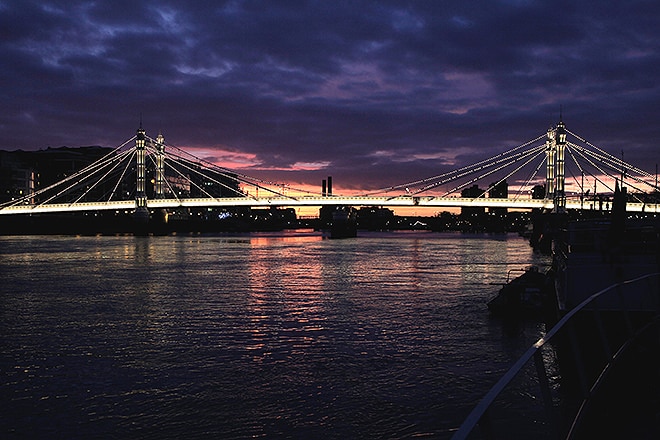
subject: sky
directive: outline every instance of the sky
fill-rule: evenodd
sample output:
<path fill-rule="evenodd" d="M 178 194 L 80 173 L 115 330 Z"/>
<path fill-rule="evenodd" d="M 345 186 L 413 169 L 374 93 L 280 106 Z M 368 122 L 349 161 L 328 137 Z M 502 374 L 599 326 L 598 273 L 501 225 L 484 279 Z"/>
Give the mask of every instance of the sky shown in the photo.
<path fill-rule="evenodd" d="M 0 0 L 0 150 L 36 150 L 48 147 L 97 145 L 115 147 L 134 135 L 141 119 L 147 134 L 153 137 L 161 130 L 168 143 L 245 174 L 297 185 L 317 185 L 331 174 L 335 191 L 380 188 L 431 176 L 481 160 L 540 136 L 562 116 L 567 128 L 616 156 L 624 152 L 626 160 L 651 171 L 660 160 L 660 1 L 509 0 L 407 1 L 238 1 L 114 0 L 110 1 Z"/>

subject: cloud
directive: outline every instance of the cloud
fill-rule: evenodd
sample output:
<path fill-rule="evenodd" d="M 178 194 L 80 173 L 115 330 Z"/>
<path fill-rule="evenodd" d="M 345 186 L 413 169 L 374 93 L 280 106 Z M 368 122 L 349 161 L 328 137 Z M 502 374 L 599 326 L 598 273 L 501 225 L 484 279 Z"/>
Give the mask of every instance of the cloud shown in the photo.
<path fill-rule="evenodd" d="M 479 160 L 535 137 L 557 121 L 561 104 L 567 126 L 613 154 L 624 149 L 630 162 L 654 163 L 660 160 L 657 149 L 660 90 L 657 80 L 660 63 L 656 17 L 660 6 L 653 1 L 618 2 L 559 1 L 385 2 L 254 1 L 197 2 L 167 1 L 65 2 L 28 0 L 20 2 L 0 2 L 0 76 L 3 98 L 0 102 L 0 149 L 39 149 L 47 146 L 118 145 L 134 134 L 141 113 L 148 132 L 162 130 L 169 142 L 201 149 L 205 156 L 234 166 L 252 168 L 274 180 L 302 180 L 313 186 L 329 173 L 335 176 L 335 187 L 376 188 L 413 180 Z"/>

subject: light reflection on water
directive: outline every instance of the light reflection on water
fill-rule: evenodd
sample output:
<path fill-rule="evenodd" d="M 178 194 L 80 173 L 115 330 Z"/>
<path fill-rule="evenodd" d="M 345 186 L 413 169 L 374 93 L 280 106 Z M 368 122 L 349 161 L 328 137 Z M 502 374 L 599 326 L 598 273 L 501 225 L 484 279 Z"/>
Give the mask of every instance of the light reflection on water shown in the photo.
<path fill-rule="evenodd" d="M 385 438 L 427 435 L 445 439 L 498 377 L 539 335 L 539 325 L 529 324 L 513 337 L 487 315 L 485 304 L 511 269 L 549 262 L 533 254 L 525 241 L 515 236 L 464 236 L 456 234 L 364 234 L 358 239 L 328 240 L 317 234 L 255 234 L 238 236 L 100 237 L 0 237 L 0 321 L 2 349 L 0 364 L 2 402 L 8 402 L 0 427 L 9 437 L 226 438 Z"/>

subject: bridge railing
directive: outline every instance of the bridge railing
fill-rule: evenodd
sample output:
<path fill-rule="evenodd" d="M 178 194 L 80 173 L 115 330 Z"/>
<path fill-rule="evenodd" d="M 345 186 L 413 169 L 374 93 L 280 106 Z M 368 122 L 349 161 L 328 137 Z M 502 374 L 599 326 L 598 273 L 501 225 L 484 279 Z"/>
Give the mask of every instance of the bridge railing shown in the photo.
<path fill-rule="evenodd" d="M 488 392 L 471 412 L 451 439 L 458 440 L 473 438 L 516 438 L 516 428 L 527 430 L 522 435 L 529 438 L 576 438 L 594 397 L 601 389 L 615 365 L 619 363 L 637 339 L 660 327 L 660 310 L 652 311 L 641 320 L 632 318 L 625 300 L 626 293 L 644 291 L 656 306 L 660 301 L 660 273 L 653 273 L 610 286 L 593 294 L 567 313 L 540 339 L 528 349 Z M 617 296 L 622 307 L 613 318 L 611 311 L 600 311 L 598 305 L 600 299 L 610 295 Z M 524 405 L 518 407 L 502 397 L 522 379 L 525 389 L 519 388 L 505 398 L 526 397 Z M 524 421 L 520 416 L 521 409 L 530 417 Z M 612 320 L 617 323 L 617 331 L 612 333 Z M 495 405 L 499 400 L 504 410 L 498 411 Z M 517 415 L 506 415 L 507 407 Z M 587 335 L 582 331 L 586 328 L 590 329 Z M 557 362 L 561 363 L 561 375 Z M 530 403 L 537 407 L 531 408 Z"/>

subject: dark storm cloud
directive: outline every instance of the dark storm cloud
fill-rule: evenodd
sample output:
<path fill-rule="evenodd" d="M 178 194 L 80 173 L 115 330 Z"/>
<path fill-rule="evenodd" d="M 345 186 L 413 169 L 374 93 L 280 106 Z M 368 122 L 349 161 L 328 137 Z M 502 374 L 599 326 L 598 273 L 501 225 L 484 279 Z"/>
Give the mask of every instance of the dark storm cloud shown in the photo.
<path fill-rule="evenodd" d="M 252 155 L 256 168 L 291 170 L 299 163 L 328 165 L 317 171 L 268 171 L 273 178 L 315 182 L 331 173 L 341 185 L 380 187 L 412 180 L 484 158 L 535 137 L 557 121 L 560 103 L 568 127 L 613 153 L 625 149 L 628 160 L 660 161 L 657 146 L 660 96 L 657 77 L 660 67 L 658 18 L 660 7 L 655 1 L 628 2 L 489 0 L 464 2 L 246 1 L 0 1 L 0 77 L 1 83 L 0 149 L 37 149 L 47 146 L 99 144 L 113 146 L 132 136 L 142 113 L 147 131 L 155 134 L 160 128 L 174 145 Z"/>

